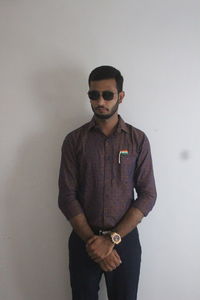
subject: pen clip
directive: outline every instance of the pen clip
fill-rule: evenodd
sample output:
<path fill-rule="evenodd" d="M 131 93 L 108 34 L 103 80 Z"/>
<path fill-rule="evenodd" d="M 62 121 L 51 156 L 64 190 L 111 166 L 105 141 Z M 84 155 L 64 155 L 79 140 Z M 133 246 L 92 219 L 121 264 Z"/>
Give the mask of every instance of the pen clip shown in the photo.
<path fill-rule="evenodd" d="M 121 155 L 125 155 L 123 156 L 128 155 L 128 150 L 120 150 L 119 152 L 118 161 L 119 165 L 121 162 Z"/>

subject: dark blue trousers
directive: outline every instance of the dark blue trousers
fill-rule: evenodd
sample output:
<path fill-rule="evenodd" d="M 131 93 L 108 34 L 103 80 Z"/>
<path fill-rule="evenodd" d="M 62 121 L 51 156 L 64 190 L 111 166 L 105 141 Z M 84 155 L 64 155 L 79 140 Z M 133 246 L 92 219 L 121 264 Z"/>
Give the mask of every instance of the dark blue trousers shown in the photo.
<path fill-rule="evenodd" d="M 104 273 L 108 297 L 109 300 L 137 300 L 137 295 L 141 258 L 141 247 L 137 228 L 136 228 L 123 238 L 121 244 L 114 246 L 122 261 L 122 264 L 114 270 L 110 272 L 104 272 L 88 255 L 85 249 L 85 244 L 73 230 L 69 238 L 69 261 L 70 279 L 72 290 L 72 294 L 73 300 L 98 300 L 99 283 Z"/>

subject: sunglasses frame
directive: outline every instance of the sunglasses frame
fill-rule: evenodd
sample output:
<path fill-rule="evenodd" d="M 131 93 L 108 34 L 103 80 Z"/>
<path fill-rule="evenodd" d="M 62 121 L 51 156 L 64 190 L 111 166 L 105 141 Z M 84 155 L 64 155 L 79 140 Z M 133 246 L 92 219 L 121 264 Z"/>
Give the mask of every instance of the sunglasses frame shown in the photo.
<path fill-rule="evenodd" d="M 96 90 L 89 90 L 87 94 L 88 94 L 89 99 L 93 101 L 98 101 L 101 95 L 105 101 L 112 101 L 114 99 L 114 95 L 117 94 L 119 93 L 117 93 L 109 90 L 105 90 L 101 92 L 100 92 Z M 98 98 L 94 99 L 93 97 L 93 100 L 90 96 L 90 92 L 91 94 L 92 92 L 96 92 L 96 93 L 98 96 Z M 112 95 L 112 98 L 110 99 L 106 99 L 105 93 L 109 93 L 108 92 Z"/>

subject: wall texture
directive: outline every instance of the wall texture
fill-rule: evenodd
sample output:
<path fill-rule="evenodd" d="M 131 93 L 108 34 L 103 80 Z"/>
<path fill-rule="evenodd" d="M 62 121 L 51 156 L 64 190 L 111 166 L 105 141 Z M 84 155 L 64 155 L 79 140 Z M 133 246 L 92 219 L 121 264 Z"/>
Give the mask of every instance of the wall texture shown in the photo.
<path fill-rule="evenodd" d="M 200 2 L 193 0 L 145 0 L 138 1 L 134 0 L 121 1 L 107 0 L 96 1 L 44 0 L 0 0 L 0 7 L 0 105 L 0 171 L 0 300 L 40 300 L 71 299 L 68 270 L 67 243 L 70 227 L 57 205 L 58 189 L 57 185 L 60 157 L 60 147 L 66 134 L 90 119 L 92 115 L 86 94 L 88 73 L 95 67 L 104 64 L 110 64 L 120 69 L 125 78 L 126 99 L 120 108 L 120 113 L 126 121 L 145 131 L 150 139 L 159 199 L 154 209 L 139 227 L 143 253 L 138 300 L 200 300 L 199 284 L 200 270 L 199 212 L 200 206 L 199 176 L 200 150 L 199 132 L 200 90 Z M 105 283 L 101 281 L 100 300 L 106 299 Z"/>

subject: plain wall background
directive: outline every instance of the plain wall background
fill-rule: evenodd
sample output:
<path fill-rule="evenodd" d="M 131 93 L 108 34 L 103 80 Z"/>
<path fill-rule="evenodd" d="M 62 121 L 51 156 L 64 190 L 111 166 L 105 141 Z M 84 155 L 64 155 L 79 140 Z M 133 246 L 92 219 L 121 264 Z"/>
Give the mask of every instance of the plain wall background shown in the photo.
<path fill-rule="evenodd" d="M 97 66 L 104 64 L 112 65 L 120 69 L 125 79 L 124 88 L 127 95 L 118 112 L 127 122 L 145 131 L 150 140 L 158 193 L 157 204 L 147 218 L 139 225 L 140 237 L 143 251 L 138 300 L 200 300 L 199 280 L 200 276 L 199 205 L 200 200 L 199 181 L 200 146 L 199 136 L 200 86 L 200 1 L 171 0 L 167 1 L 155 0 L 102 1 L 32 0 L 0 0 L 0 7 L 0 102 L 0 171 L 0 300 L 58 300 L 71 299 L 68 270 L 68 256 L 67 242 L 71 227 L 57 207 L 58 188 L 57 184 L 60 159 L 60 148 L 66 134 L 91 119 L 92 114 L 86 94 L 88 89 L 87 80 L 90 71 Z M 101 284 L 100 300 L 107 299 L 104 280 Z"/>

